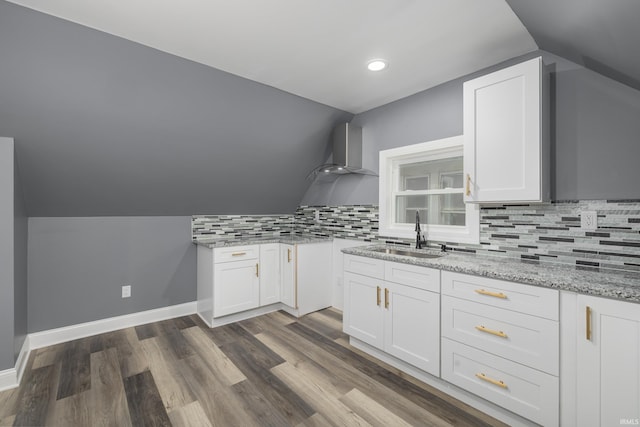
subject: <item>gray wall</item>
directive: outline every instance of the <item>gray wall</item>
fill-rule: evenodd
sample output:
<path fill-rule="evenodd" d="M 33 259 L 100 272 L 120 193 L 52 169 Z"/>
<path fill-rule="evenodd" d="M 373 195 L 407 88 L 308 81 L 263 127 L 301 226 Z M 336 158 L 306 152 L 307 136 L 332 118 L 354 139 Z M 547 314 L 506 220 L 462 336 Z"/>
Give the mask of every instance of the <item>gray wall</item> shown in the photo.
<path fill-rule="evenodd" d="M 527 29 L 540 49 L 556 54 L 590 69 L 640 90 L 640 55 L 637 54 L 640 37 L 640 27 L 637 22 L 640 15 L 640 2 L 625 0 L 591 1 L 577 0 L 507 0 L 507 2 Z"/>
<path fill-rule="evenodd" d="M 28 280 L 27 273 L 28 269 L 27 262 L 28 221 L 24 207 L 23 194 L 18 164 L 14 161 L 14 352 L 16 359 L 21 349 L 28 331 L 27 300 L 27 288 Z"/>
<path fill-rule="evenodd" d="M 353 119 L 353 123 L 363 127 L 363 167 L 378 171 L 378 151 L 462 134 L 463 128 L 462 83 L 469 79 L 542 54 L 545 62 L 551 71 L 551 93 L 552 197 L 557 200 L 594 199 L 640 199 L 640 191 L 636 184 L 640 177 L 638 162 L 640 155 L 640 119 L 640 92 L 557 56 L 541 51 L 520 57 L 481 71 L 358 115 Z M 332 183 L 314 183 L 302 199 L 302 205 L 378 204 L 378 179 L 364 176 L 345 176 Z"/>
<path fill-rule="evenodd" d="M 29 218 L 28 273 L 28 317 L 29 333 L 193 301 L 196 299 L 196 247 L 191 242 L 190 217 L 44 218 Z M 124 283 L 132 285 L 132 298 L 121 299 L 121 287 Z"/>
<path fill-rule="evenodd" d="M 14 272 L 14 246 L 13 241 L 14 225 L 14 210 L 13 206 L 14 194 L 14 157 L 13 140 L 0 137 L 0 371 L 14 367 Z"/>
<path fill-rule="evenodd" d="M 293 212 L 308 186 L 305 176 L 326 157 L 331 128 L 338 122 L 351 119 L 353 115 L 279 90 L 104 33 L 0 0 L 0 57 L 3 63 L 0 78 L 0 133 L 14 137 L 24 187 L 28 216 L 105 216 L 217 214 L 234 213 L 255 214 Z"/>

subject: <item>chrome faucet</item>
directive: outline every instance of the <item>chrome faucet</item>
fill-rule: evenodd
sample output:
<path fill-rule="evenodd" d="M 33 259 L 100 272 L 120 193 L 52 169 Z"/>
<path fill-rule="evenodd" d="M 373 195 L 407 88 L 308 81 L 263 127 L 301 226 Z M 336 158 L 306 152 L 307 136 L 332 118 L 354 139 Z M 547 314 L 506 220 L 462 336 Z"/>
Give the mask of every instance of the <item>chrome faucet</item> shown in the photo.
<path fill-rule="evenodd" d="M 420 212 L 416 211 L 416 224 L 415 228 L 416 234 L 416 249 L 422 249 L 423 245 L 427 246 L 427 242 L 423 235 L 421 230 L 419 213 Z"/>

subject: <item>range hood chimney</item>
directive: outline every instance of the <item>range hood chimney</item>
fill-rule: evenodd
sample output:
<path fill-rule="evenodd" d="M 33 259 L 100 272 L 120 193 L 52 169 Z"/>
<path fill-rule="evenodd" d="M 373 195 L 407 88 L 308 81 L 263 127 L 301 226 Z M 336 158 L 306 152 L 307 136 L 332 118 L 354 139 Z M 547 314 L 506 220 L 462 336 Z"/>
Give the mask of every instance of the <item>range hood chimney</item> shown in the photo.
<path fill-rule="evenodd" d="M 333 150 L 333 162 L 328 164 L 324 164 L 314 169 L 307 177 L 309 179 L 322 177 L 335 178 L 340 175 L 349 174 L 360 174 L 378 176 L 375 172 L 362 168 L 362 128 L 348 123 L 342 123 L 335 127 L 332 134 Z"/>

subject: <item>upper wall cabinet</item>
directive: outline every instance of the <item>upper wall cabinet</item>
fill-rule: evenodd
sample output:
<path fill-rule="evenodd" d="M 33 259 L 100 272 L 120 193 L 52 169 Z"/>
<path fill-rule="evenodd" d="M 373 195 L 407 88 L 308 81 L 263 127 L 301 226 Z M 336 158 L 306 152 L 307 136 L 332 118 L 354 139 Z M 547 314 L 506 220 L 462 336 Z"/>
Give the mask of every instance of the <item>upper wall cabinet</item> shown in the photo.
<path fill-rule="evenodd" d="M 544 116 L 548 97 L 545 93 L 546 84 L 543 72 L 542 58 L 538 57 L 464 83 L 464 156 L 465 202 L 476 203 L 521 202 L 541 202 L 550 199 L 549 186 L 549 159 L 548 140 Z"/>

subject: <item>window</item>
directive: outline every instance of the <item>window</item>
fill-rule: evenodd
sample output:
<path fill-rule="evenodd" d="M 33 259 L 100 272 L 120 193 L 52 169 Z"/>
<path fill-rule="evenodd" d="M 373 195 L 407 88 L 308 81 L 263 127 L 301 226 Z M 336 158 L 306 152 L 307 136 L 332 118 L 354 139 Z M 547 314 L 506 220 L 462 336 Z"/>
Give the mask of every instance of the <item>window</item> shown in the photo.
<path fill-rule="evenodd" d="M 464 183 L 463 174 L 463 137 L 459 136 L 393 149 L 380 151 L 380 186 L 379 191 L 380 213 L 380 235 L 385 236 L 407 238 L 415 238 L 415 221 L 417 212 L 428 240 L 473 243 L 479 243 L 479 206 L 474 204 L 465 204 L 463 200 Z"/>

